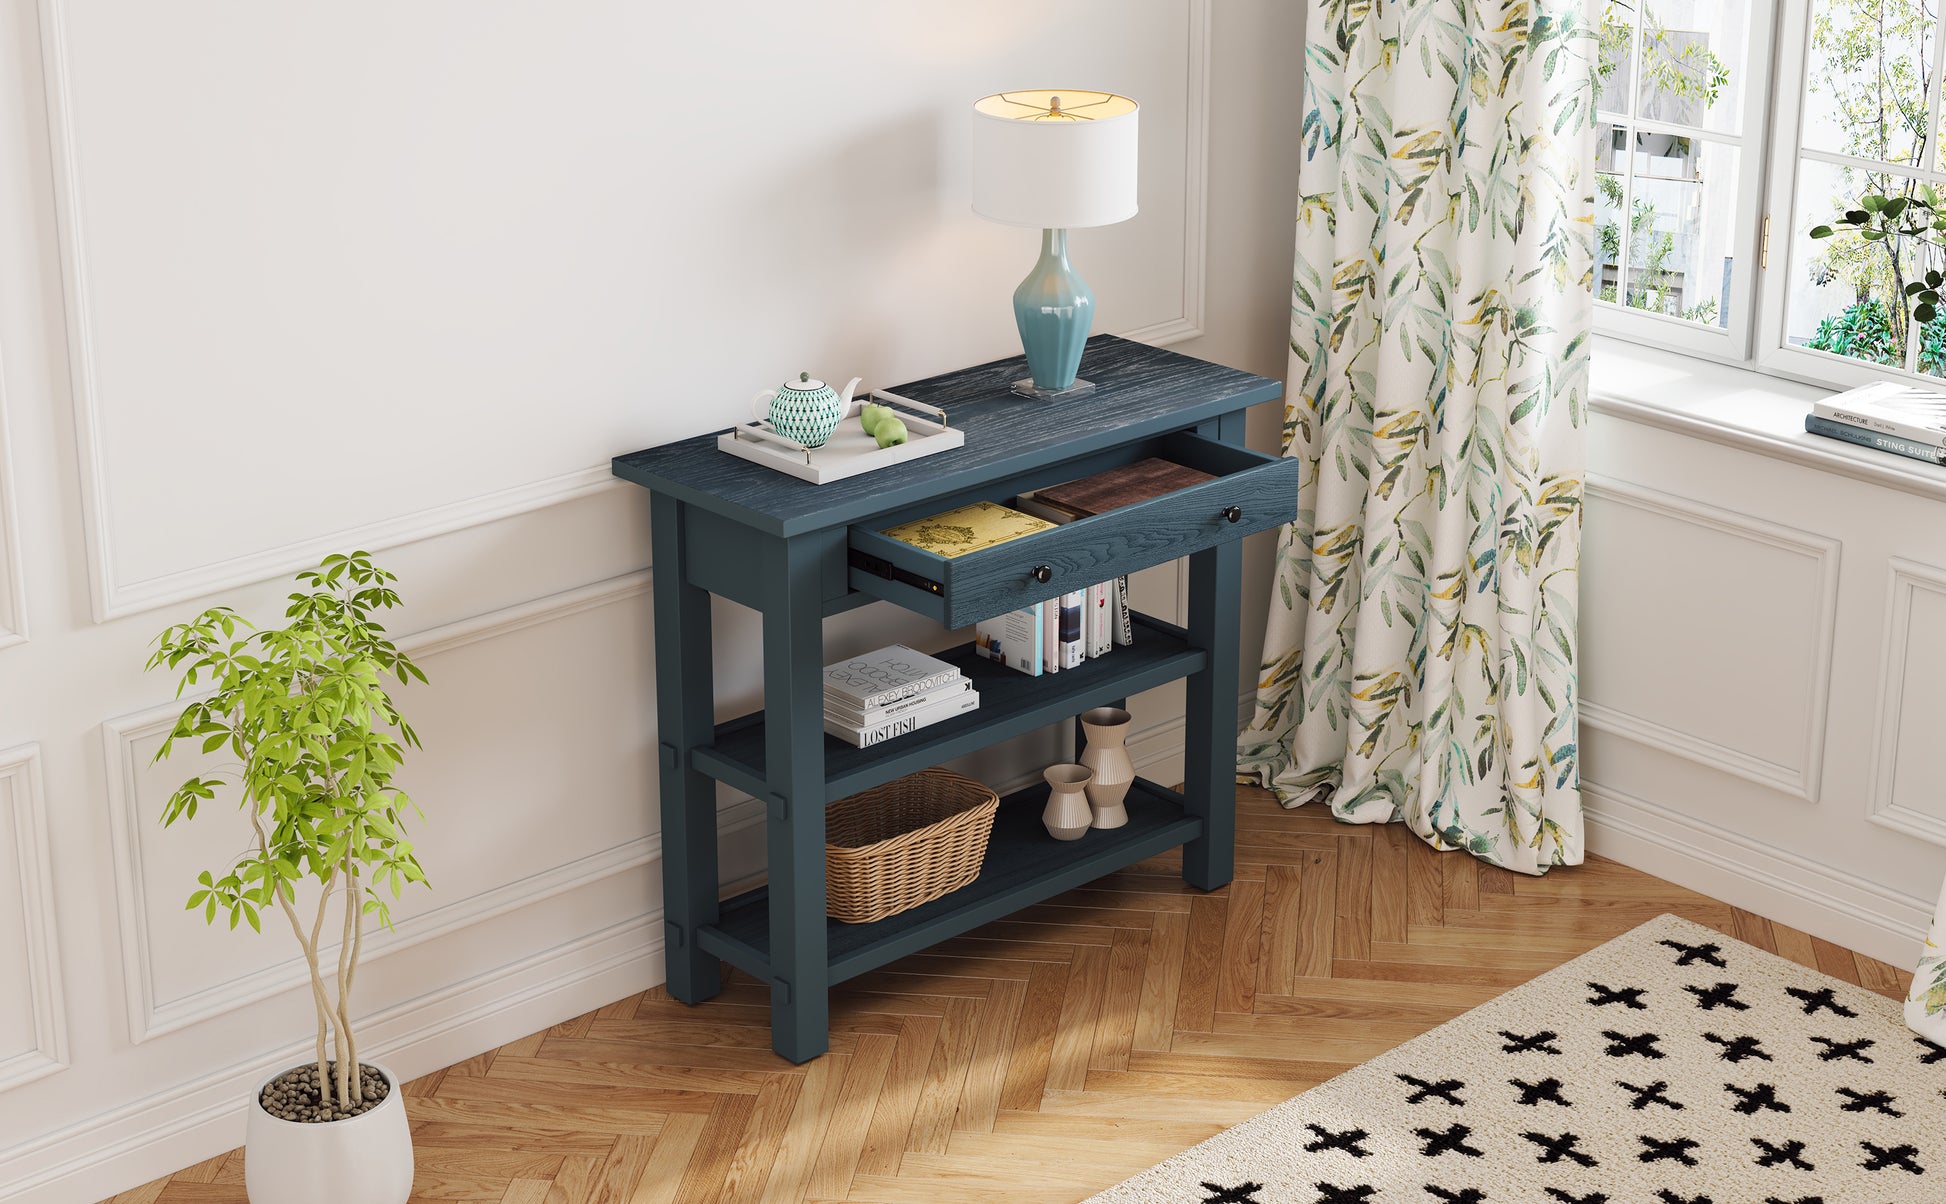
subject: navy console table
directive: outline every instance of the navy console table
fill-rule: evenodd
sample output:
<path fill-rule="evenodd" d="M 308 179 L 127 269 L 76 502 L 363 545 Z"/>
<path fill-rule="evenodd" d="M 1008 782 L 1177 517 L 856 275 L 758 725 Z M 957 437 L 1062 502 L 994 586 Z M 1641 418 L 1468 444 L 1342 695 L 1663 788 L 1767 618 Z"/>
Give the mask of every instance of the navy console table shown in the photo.
<path fill-rule="evenodd" d="M 694 1005 L 718 993 L 723 960 L 770 984 L 774 1049 L 796 1063 L 827 1050 L 830 986 L 1170 848 L 1184 847 L 1183 878 L 1205 890 L 1232 880 L 1241 537 L 1294 518 L 1299 466 L 1243 447 L 1245 407 L 1280 396 L 1277 382 L 1106 335 L 1090 339 L 1083 366 L 1096 391 L 1055 404 L 1015 397 L 1008 386 L 1025 372 L 1020 356 L 894 388 L 894 392 L 942 407 L 967 439 L 957 451 L 818 487 L 717 451 L 714 433 L 615 458 L 613 473 L 651 490 L 667 976 L 671 995 Z M 979 879 L 949 896 L 878 922 L 854 926 L 826 920 L 825 802 L 1180 678 L 1188 679 L 1183 792 L 1138 779 L 1128 798 L 1129 824 L 1066 844 L 1049 839 L 1039 824 L 1044 786 L 1003 798 Z M 1187 555 L 1190 559 L 1187 628 L 1139 615 L 1134 643 L 1059 674 L 1034 679 L 976 657 L 969 644 L 946 654 L 974 680 L 980 709 L 862 751 L 825 736 L 822 727 L 822 619 L 876 599 L 894 602 L 958 628 L 1029 603 Z M 983 499 L 992 501 L 1157 455 L 1206 471 L 1218 479 L 949 561 L 877 534 L 895 523 Z M 709 594 L 730 598 L 762 613 L 765 710 L 714 724 Z M 715 788 L 721 781 L 767 804 L 768 886 L 719 902 Z"/>

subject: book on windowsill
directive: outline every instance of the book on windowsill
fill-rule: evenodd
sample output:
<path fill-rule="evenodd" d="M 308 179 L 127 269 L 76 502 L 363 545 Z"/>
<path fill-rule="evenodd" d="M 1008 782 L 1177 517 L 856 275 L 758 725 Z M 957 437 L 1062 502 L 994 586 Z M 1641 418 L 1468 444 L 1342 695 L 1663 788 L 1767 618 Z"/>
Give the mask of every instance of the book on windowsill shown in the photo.
<path fill-rule="evenodd" d="M 859 710 L 882 706 L 925 691 L 962 676 L 958 668 L 949 663 L 902 645 L 893 645 L 825 666 L 823 688 L 827 706 L 836 701 Z"/>
<path fill-rule="evenodd" d="M 827 714 L 823 724 L 827 735 L 860 748 L 866 748 L 896 737 L 908 734 L 949 718 L 978 709 L 979 694 L 969 689 L 949 694 L 926 705 L 868 726 L 852 725 Z"/>
<path fill-rule="evenodd" d="M 1813 413 L 1805 417 L 1805 429 L 1811 433 L 1845 441 L 1869 448 L 1935 464 L 1946 464 L 1946 449 L 1883 433 L 1822 418 Z"/>
<path fill-rule="evenodd" d="M 1880 381 L 1846 391 L 1815 403 L 1812 416 L 1841 425 L 1895 438 L 1946 452 L 1946 394 L 1895 381 Z"/>
<path fill-rule="evenodd" d="M 1033 496 L 1038 505 L 1068 511 L 1084 518 L 1174 492 L 1216 479 L 1209 474 L 1168 460 L 1153 458 L 1035 491 Z"/>
<path fill-rule="evenodd" d="M 1031 534 L 1050 529 L 1054 523 L 993 502 L 982 501 L 884 529 L 881 534 L 945 558 L 951 558 L 992 547 Z"/>

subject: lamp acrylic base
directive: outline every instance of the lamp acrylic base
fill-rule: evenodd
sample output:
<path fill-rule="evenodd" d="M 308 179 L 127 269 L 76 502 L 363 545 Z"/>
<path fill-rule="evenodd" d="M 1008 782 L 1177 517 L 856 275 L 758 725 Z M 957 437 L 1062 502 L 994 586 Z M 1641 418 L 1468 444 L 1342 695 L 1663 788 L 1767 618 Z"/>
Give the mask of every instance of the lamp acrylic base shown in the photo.
<path fill-rule="evenodd" d="M 1077 378 L 1068 388 L 1058 389 L 1041 388 L 1031 377 L 1017 380 L 1011 383 L 1011 390 L 1015 395 L 1046 401 L 1063 400 L 1091 392 L 1096 388 L 1092 382 Z"/>

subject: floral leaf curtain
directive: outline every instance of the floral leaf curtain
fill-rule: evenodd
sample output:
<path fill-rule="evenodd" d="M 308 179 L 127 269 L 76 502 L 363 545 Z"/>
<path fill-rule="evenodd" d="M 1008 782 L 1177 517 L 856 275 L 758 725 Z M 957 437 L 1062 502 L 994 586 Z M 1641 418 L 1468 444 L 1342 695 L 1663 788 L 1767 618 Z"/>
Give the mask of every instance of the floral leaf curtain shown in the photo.
<path fill-rule="evenodd" d="M 1254 721 L 1241 739 L 1239 773 L 1273 788 L 1287 807 L 1320 800 L 1349 822 L 1405 822 L 1426 841 L 1531 874 L 1583 858 L 1576 750 L 1576 607 L 1586 393 L 1595 247 L 1593 118 L 1597 28 L 1593 0 L 1314 0 L 1309 20 L 1285 454 L 1305 462 L 1297 519 L 1281 536 Z"/>

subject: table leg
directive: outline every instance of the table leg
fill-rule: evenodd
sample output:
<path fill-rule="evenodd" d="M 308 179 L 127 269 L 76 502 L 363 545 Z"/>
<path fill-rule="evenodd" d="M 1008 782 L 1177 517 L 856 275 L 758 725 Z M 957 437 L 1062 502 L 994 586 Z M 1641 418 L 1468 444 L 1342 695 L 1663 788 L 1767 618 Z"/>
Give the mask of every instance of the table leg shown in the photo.
<path fill-rule="evenodd" d="M 1229 540 L 1189 557 L 1187 630 L 1191 642 L 1208 653 L 1206 669 L 1186 678 L 1185 778 L 1183 792 L 1190 808 L 1199 810 L 1205 822 L 1204 835 L 1184 845 L 1183 876 L 1192 885 L 1209 891 L 1228 884 L 1234 876 L 1235 811 L 1240 642 L 1239 629 L 1242 551 L 1240 541 Z M 1229 443 L 1243 442 L 1243 412 L 1217 418 L 1208 433 Z"/>
<path fill-rule="evenodd" d="M 688 550 L 683 530 L 683 504 L 661 494 L 652 499 L 653 558 L 658 571 L 652 599 L 657 650 L 657 710 L 667 989 L 673 998 L 693 1005 L 717 995 L 721 988 L 721 963 L 701 949 L 696 938 L 698 928 L 718 920 L 718 855 L 714 782 L 692 768 L 688 750 L 713 740 L 710 595 L 687 581 Z"/>
<path fill-rule="evenodd" d="M 822 612 L 819 552 L 809 538 L 776 541 L 766 558 L 769 593 L 763 608 L 770 950 L 773 1046 L 778 1054 L 800 1064 L 824 1053 L 828 1047 L 828 980 L 825 853 Z"/>

